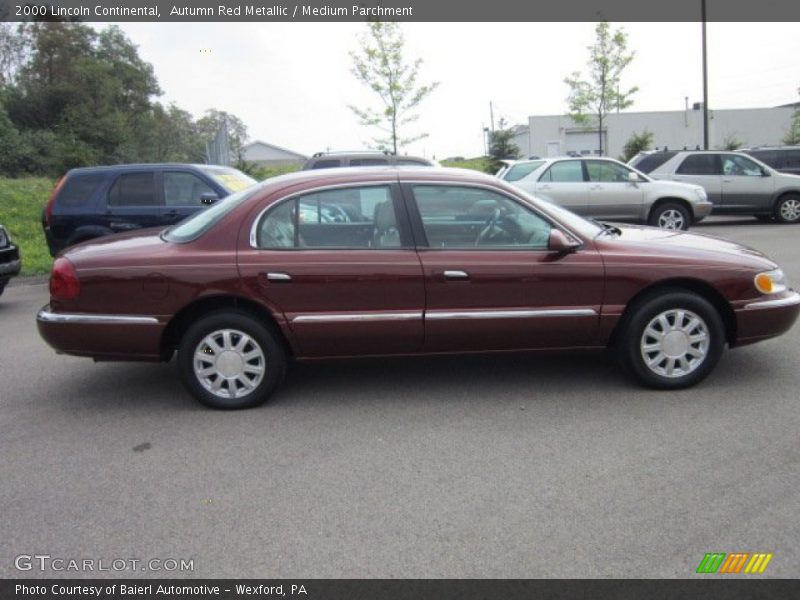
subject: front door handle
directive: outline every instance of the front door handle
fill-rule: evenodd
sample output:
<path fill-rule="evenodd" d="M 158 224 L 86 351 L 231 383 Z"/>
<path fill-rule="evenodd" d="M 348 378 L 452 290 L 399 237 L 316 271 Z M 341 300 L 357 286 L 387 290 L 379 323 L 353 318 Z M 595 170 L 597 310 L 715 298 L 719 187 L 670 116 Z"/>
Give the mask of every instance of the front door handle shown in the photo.
<path fill-rule="evenodd" d="M 292 278 L 289 274 L 281 272 L 270 272 L 266 273 L 261 273 L 266 277 L 267 281 L 277 283 L 286 283 L 291 282 Z"/>
<path fill-rule="evenodd" d="M 467 272 L 462 270 L 444 270 L 444 278 L 447 280 L 466 280 L 470 278 Z"/>

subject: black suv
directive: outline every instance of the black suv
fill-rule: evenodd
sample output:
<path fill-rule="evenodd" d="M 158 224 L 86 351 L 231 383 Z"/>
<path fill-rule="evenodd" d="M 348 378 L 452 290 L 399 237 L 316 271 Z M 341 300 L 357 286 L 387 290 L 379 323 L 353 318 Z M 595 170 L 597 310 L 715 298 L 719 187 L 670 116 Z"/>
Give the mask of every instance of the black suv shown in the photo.
<path fill-rule="evenodd" d="M 353 152 L 318 152 L 306 161 L 302 169 L 303 170 L 344 167 L 369 166 L 437 166 L 434 161 L 419 157 L 394 155 L 388 152 L 374 151 L 357 151 Z"/>
<path fill-rule="evenodd" d="M 761 147 L 746 149 L 739 150 L 757 159 L 778 171 L 796 175 L 800 175 L 800 146 L 777 146 L 775 147 Z"/>
<path fill-rule="evenodd" d="M 5 228 L 0 224 L 0 295 L 2 294 L 10 278 L 18 274 L 21 268 L 21 262 L 18 249 L 11 241 Z"/>
<path fill-rule="evenodd" d="M 42 223 L 50 253 L 54 256 L 65 247 L 100 236 L 142 228 L 171 225 L 191 215 L 217 200 L 254 184 L 255 180 L 233 168 L 208 165 L 164 164 L 135 164 L 71 169 L 58 183 L 42 213 Z"/>

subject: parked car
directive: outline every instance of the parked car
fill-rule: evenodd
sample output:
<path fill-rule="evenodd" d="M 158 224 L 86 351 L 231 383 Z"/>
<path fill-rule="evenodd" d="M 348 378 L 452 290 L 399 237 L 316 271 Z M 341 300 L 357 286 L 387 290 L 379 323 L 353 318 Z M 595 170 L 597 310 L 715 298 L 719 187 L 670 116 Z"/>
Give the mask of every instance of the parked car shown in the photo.
<path fill-rule="evenodd" d="M 21 267 L 21 261 L 18 248 L 12 242 L 6 229 L 0 224 L 0 296 L 11 278 L 19 274 Z"/>
<path fill-rule="evenodd" d="M 642 223 L 667 229 L 686 230 L 693 223 L 701 220 L 709 214 L 711 207 L 701 186 L 655 181 L 644 174 L 614 159 L 598 157 L 575 158 L 562 157 L 536 160 L 514 161 L 498 172 L 498 177 L 532 194 L 565 207 L 578 214 L 598 219 Z"/>
<path fill-rule="evenodd" d="M 339 152 L 318 152 L 306 161 L 302 170 L 307 170 L 344 167 L 383 166 L 439 166 L 436 162 L 425 158 L 412 156 L 400 156 L 380 151 L 341 151 Z"/>
<path fill-rule="evenodd" d="M 58 352 L 107 360 L 168 360 L 177 350 L 179 370 L 188 389 L 203 403 L 216 408 L 242 408 L 262 403 L 279 385 L 288 360 L 328 357 L 611 347 L 643 385 L 665 389 L 684 388 L 705 378 L 720 358 L 724 345 L 740 346 L 780 335 L 791 327 L 800 312 L 800 295 L 790 289 L 776 263 L 755 250 L 720 239 L 646 227 L 598 225 L 495 178 L 465 169 L 344 169 L 283 175 L 238 193 L 171 228 L 132 232 L 76 245 L 54 261 L 50 284 L 51 302 L 37 314 L 39 333 Z M 350 218 L 342 221 L 324 219 L 322 207 L 337 207 Z"/>
<path fill-rule="evenodd" d="M 756 148 L 740 149 L 739 151 L 755 158 L 778 171 L 795 175 L 800 175 L 800 146 L 793 146 L 757 147 Z"/>
<path fill-rule="evenodd" d="M 255 184 L 256 180 L 233 168 L 208 165 L 164 164 L 136 164 L 71 169 L 60 179 L 42 213 L 42 224 L 50 253 L 53 257 L 64 248 L 80 242 L 110 234 L 149 227 L 173 224 L 191 215 L 217 200 Z"/>
<path fill-rule="evenodd" d="M 738 152 L 716 151 L 670 151 L 651 153 L 635 163 L 636 169 L 646 171 L 652 178 L 697 184 L 704 187 L 713 206 L 712 214 L 753 215 L 762 220 L 774 219 L 782 223 L 800 223 L 800 176 L 778 172 L 757 159 Z"/>

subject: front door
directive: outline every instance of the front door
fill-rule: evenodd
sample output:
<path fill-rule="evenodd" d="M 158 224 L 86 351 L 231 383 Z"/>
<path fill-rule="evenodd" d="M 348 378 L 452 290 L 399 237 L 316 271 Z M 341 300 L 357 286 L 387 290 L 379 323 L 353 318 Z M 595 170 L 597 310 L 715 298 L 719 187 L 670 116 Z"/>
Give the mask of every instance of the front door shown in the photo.
<path fill-rule="evenodd" d="M 274 310 L 282 313 L 297 342 L 302 356 L 316 356 L 409 353 L 421 350 L 423 335 L 424 288 L 421 267 L 412 243 L 397 184 L 371 184 L 309 193 L 277 202 L 255 221 L 249 241 L 241 241 L 238 259 L 239 270 L 245 284 L 252 293 L 260 295 Z"/>
<path fill-rule="evenodd" d="M 599 219 L 631 219 L 640 220 L 643 215 L 643 207 L 644 193 L 639 182 L 629 182 L 629 174 L 633 172 L 622 165 L 606 160 L 586 160 L 585 164 L 589 180 L 589 194 L 588 205 L 586 214 Z"/>
<path fill-rule="evenodd" d="M 603 287 L 603 267 L 599 254 L 589 247 L 568 255 L 548 251 L 551 222 L 522 201 L 478 186 L 411 184 L 403 188 L 420 237 L 419 255 L 424 273 L 426 296 L 424 350 L 432 352 L 446 352 L 549 348 L 597 344 L 598 319 Z"/>

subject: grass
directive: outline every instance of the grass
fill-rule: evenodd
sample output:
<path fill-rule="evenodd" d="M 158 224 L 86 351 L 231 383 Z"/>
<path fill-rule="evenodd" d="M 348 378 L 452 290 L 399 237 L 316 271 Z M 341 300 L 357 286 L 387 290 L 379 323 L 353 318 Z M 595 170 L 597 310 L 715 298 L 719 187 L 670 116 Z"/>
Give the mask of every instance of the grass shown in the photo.
<path fill-rule="evenodd" d="M 473 158 L 455 161 L 449 161 L 445 160 L 441 161 L 442 166 L 469 169 L 492 174 L 496 171 L 491 167 L 491 159 L 487 157 L 477 157 Z"/>
<path fill-rule="evenodd" d="M 7 230 L 13 242 L 19 247 L 22 258 L 22 275 L 25 276 L 49 273 L 52 261 L 48 251 L 41 223 L 41 213 L 55 184 L 55 180 L 44 178 L 28 178 L 16 179 L 0 178 L 0 222 Z"/>

